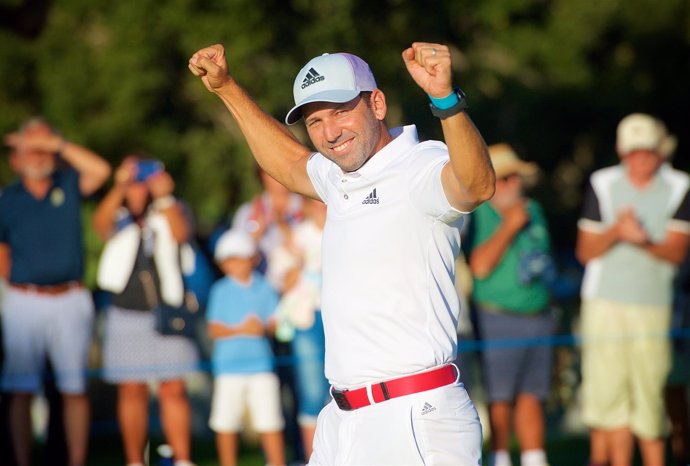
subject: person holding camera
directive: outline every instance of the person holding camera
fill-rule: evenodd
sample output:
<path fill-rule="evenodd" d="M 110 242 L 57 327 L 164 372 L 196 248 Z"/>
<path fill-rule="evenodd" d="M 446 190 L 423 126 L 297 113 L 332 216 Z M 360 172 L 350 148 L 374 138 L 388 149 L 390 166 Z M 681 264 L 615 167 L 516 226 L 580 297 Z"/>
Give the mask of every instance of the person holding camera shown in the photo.
<path fill-rule="evenodd" d="M 185 297 L 180 249 L 192 234 L 190 224 L 180 202 L 173 196 L 174 180 L 159 161 L 132 155 L 125 158 L 115 173 L 115 182 L 95 211 L 93 221 L 96 232 L 106 243 L 99 262 L 98 283 L 101 288 L 112 293 L 112 302 L 107 312 L 104 334 L 103 355 L 104 380 L 118 386 L 118 415 L 127 465 L 143 465 L 148 423 L 148 382 L 157 381 L 163 432 L 173 451 L 176 466 L 190 465 L 191 411 L 182 376 L 196 370 L 199 356 L 195 340 L 179 335 L 163 335 L 156 331 L 154 309 L 160 302 L 175 307 L 183 304 Z"/>
<path fill-rule="evenodd" d="M 550 236 L 541 206 L 536 200 L 527 198 L 523 193 L 523 184 L 533 180 L 538 170 L 535 164 L 522 161 L 508 144 L 496 144 L 488 148 L 497 176 L 495 196 L 472 213 L 466 238 L 470 269 L 473 275 L 473 300 L 477 308 L 479 333 L 483 343 L 482 362 L 489 403 L 492 448 L 489 466 L 510 466 L 509 444 L 513 425 L 521 450 L 521 466 L 547 466 L 547 459 L 544 450 L 544 423 L 543 402 L 549 393 L 551 382 L 552 348 L 546 345 L 535 345 L 528 340 L 551 336 L 555 328 L 549 307 L 550 295 L 547 283 L 554 278 L 555 271 L 550 249 Z"/>

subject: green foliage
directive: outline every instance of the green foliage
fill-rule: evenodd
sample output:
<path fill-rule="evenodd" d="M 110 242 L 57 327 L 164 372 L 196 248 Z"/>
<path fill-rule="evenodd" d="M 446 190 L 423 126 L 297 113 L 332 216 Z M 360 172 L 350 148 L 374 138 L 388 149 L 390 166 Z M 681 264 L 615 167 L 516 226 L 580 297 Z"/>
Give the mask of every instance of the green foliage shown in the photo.
<path fill-rule="evenodd" d="M 484 0 L 480 1 L 342 0 L 186 0 L 115 2 L 100 0 L 63 0 L 50 4 L 35 34 L 20 21 L 0 27 L 0 131 L 7 133 L 32 114 L 43 114 L 71 139 L 92 147 L 116 165 L 129 150 L 142 149 L 163 160 L 177 181 L 179 193 L 191 203 L 203 235 L 258 189 L 250 155 L 239 131 L 220 102 L 187 70 L 187 60 L 196 49 L 218 42 L 226 46 L 231 71 L 266 110 L 280 119 L 292 104 L 291 88 L 295 73 L 307 59 L 324 52 L 347 51 L 363 56 L 371 65 L 389 100 L 389 124 L 417 122 L 423 135 L 441 138 L 439 125 L 427 112 L 426 99 L 405 72 L 399 53 L 414 40 L 447 42 L 453 49 L 457 80 L 470 96 L 472 116 L 488 142 L 508 141 L 526 158 L 538 161 L 546 172 L 537 194 L 544 195 L 548 214 L 565 218 L 564 246 L 570 242 L 583 181 L 592 169 L 615 162 L 614 130 L 619 118 L 633 111 L 647 111 L 662 117 L 680 138 L 680 151 L 686 151 L 688 128 L 683 110 L 688 108 L 689 7 L 687 0 L 603 0 Z M 0 2 L 2 12 L 18 13 L 23 0 Z M 0 182 L 6 183 L 12 176 L 5 164 L 0 168 Z M 302 129 L 295 131 L 304 140 Z"/>

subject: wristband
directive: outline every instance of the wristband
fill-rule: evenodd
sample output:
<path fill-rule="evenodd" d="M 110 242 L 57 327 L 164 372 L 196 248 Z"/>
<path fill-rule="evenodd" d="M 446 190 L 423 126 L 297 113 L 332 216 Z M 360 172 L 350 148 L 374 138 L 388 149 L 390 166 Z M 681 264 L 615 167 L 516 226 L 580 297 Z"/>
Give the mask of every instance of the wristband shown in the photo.
<path fill-rule="evenodd" d="M 454 90 L 448 96 L 441 98 L 436 98 L 429 95 L 428 96 L 433 106 L 439 109 L 444 110 L 452 107 L 458 103 L 459 99 Z"/>
<path fill-rule="evenodd" d="M 152 201 L 152 206 L 154 210 L 161 211 L 166 209 L 174 205 L 175 205 L 176 201 L 175 197 L 171 195 L 167 195 L 160 198 L 156 199 Z"/>
<path fill-rule="evenodd" d="M 468 105 L 466 97 L 463 91 L 459 88 L 455 88 L 452 95 L 455 99 L 455 103 L 449 107 L 443 108 L 437 107 L 433 102 L 429 104 L 432 115 L 441 119 L 448 118 L 462 112 L 468 108 Z M 452 99 L 448 96 L 444 98 L 435 100 L 445 101 L 446 106 Z"/>

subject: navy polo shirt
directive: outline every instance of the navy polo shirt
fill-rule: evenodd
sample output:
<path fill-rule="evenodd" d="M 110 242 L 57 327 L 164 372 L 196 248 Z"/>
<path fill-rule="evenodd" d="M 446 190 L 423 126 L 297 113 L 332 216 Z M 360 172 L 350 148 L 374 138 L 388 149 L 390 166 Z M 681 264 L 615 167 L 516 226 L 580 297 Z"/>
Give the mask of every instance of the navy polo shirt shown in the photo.
<path fill-rule="evenodd" d="M 52 176 L 53 184 L 44 199 L 37 199 L 27 191 L 20 180 L 5 189 L 0 196 L 0 242 L 8 245 L 11 252 L 11 261 L 10 282 L 43 285 L 57 284 L 82 279 L 84 270 L 83 257 L 81 206 L 81 194 L 79 188 L 79 175 L 74 169 L 57 169 Z"/>

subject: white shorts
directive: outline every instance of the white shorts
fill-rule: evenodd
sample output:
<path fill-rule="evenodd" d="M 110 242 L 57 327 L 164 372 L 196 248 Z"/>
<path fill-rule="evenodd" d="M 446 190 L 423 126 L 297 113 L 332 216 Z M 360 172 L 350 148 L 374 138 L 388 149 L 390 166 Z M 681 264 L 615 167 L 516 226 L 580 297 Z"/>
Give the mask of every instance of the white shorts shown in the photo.
<path fill-rule="evenodd" d="M 256 374 L 245 374 L 219 375 L 214 380 L 214 388 L 209 425 L 214 432 L 228 433 L 241 431 L 245 408 L 248 409 L 253 428 L 258 432 L 275 432 L 283 430 L 284 426 L 280 393 L 280 384 L 277 375 L 273 373 L 260 373 Z"/>
<path fill-rule="evenodd" d="M 341 411 L 333 400 L 319 413 L 313 453 L 309 461 L 309 466 L 326 465 L 438 465 L 471 466 L 481 465 L 482 443 L 482 430 L 478 414 L 461 382 L 435 389 L 397 398 L 351 411 Z"/>
<path fill-rule="evenodd" d="M 3 389 L 10 392 L 37 393 L 41 387 L 46 358 L 50 360 L 54 371 L 58 389 L 61 393 L 82 394 L 86 391 L 86 373 L 88 366 L 88 355 L 92 338 L 94 310 L 90 292 L 85 289 L 74 289 L 58 295 L 44 295 L 33 292 L 23 291 L 7 287 L 3 303 L 2 322 L 3 340 L 5 355 L 2 383 Z"/>

